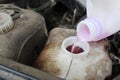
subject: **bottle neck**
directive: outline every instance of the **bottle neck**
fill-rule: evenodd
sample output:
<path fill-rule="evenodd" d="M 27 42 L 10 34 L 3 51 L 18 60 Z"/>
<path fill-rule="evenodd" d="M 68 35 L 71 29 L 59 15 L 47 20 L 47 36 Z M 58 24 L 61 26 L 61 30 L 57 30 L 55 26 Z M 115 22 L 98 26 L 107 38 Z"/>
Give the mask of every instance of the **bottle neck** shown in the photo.
<path fill-rule="evenodd" d="M 102 32 L 102 28 L 101 24 L 97 19 L 93 18 L 86 18 L 86 19 L 80 22 L 77 26 L 77 36 L 83 41 L 88 41 L 86 42 L 91 41 L 97 41 L 101 38 Z"/>

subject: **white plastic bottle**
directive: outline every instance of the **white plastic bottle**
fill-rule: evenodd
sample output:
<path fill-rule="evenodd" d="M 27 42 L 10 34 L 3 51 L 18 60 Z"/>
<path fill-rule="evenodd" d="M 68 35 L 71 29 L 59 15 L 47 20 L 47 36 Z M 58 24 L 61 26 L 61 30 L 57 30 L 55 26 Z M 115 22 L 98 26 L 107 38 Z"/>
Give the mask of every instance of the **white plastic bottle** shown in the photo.
<path fill-rule="evenodd" d="M 89 0 L 85 1 L 87 2 L 87 18 L 79 23 L 78 22 L 77 29 L 77 35 L 81 40 L 86 41 L 97 41 L 107 37 L 115 33 L 120 30 L 120 0 Z"/>

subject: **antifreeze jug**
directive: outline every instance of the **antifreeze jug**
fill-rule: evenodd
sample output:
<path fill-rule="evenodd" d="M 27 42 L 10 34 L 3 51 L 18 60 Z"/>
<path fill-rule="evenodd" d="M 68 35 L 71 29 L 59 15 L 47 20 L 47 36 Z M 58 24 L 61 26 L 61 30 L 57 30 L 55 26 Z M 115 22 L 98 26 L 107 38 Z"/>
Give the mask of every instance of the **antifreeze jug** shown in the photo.
<path fill-rule="evenodd" d="M 19 7 L 9 4 L 0 4 L 0 36 L 0 56 L 5 57 L 12 59 L 16 61 L 18 61 L 25 64 L 31 64 L 34 60 L 36 57 L 36 53 L 41 49 L 45 42 L 45 41 L 47 38 L 46 28 L 44 18 L 39 14 L 33 11 L 19 8 Z"/>
<path fill-rule="evenodd" d="M 86 42 L 82 42 L 78 41 L 76 45 L 77 45 L 74 50 L 76 50 L 72 53 L 70 50 L 70 47 L 73 43 L 75 39 L 75 37 L 76 31 L 72 29 L 56 28 L 52 30 L 49 35 L 48 40 L 44 48 L 37 59 L 33 65 L 38 68 L 49 73 L 54 75 L 57 77 L 63 78 L 67 80 L 104 80 L 106 77 L 111 75 L 111 71 L 112 65 L 110 58 L 108 54 L 108 43 L 106 40 L 102 40 L 98 42 L 92 42 L 88 43 Z"/>
<path fill-rule="evenodd" d="M 120 0 L 115 0 L 117 1 L 113 0 L 89 0 L 85 1 L 87 2 L 87 18 L 79 23 L 78 22 L 77 29 L 77 35 L 81 40 L 88 41 L 97 41 L 107 37 L 115 33 L 120 30 L 120 14 L 119 16 L 120 12 Z"/>

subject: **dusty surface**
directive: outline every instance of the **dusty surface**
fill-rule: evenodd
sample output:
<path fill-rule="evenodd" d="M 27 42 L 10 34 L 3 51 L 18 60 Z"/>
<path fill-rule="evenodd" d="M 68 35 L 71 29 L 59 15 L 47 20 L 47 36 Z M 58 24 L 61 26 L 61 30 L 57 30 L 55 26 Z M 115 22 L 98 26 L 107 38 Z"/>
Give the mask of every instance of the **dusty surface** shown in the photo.
<path fill-rule="evenodd" d="M 8 6 L 8 8 L 15 8 L 16 9 L 20 10 L 20 14 L 21 13 L 19 17 L 18 18 L 14 20 L 14 28 L 8 32 L 4 34 L 1 34 L 0 37 L 0 56 L 6 57 L 12 59 L 16 61 L 16 60 L 22 63 L 27 64 L 31 64 L 33 62 L 36 55 L 37 54 L 33 54 L 34 51 L 36 47 L 41 48 L 44 44 L 47 36 L 45 22 L 43 17 L 39 14 L 34 11 L 23 9 L 17 7 L 17 8 L 13 6 L 13 7 L 12 6 L 11 4 L 5 5 L 3 6 Z M 2 5 L 3 7 L 2 3 L 0 6 Z M 30 56 L 29 57 L 29 58 L 26 57 Z"/>
<path fill-rule="evenodd" d="M 28 75 L 33 76 L 39 80 L 64 80 L 56 77 L 54 77 L 54 76 L 39 70 L 25 65 L 19 63 L 14 61 L 0 56 L 0 64 L 8 67 L 14 70 L 24 73 Z M 12 75 L 12 77 L 16 77 L 14 76 Z M 2 75 L 3 75 L 3 74 L 2 73 Z M 9 76 L 8 75 L 8 77 L 9 77 Z"/>
<path fill-rule="evenodd" d="M 61 50 L 61 44 L 64 39 L 70 36 L 74 36 L 76 32 L 74 31 L 76 30 L 69 29 L 55 28 L 50 32 L 49 37 L 47 43 L 37 59 L 34 64 L 34 66 L 42 70 L 55 75 L 59 77 L 66 78 L 68 80 L 87 80 L 105 80 L 103 79 L 111 74 L 111 65 L 112 67 L 111 61 L 108 54 L 108 46 L 109 46 L 106 40 L 102 40 L 98 42 L 92 42 L 88 44 L 90 44 L 90 48 L 89 55 L 88 54 L 87 58 L 80 58 L 79 60 L 73 59 L 73 61 L 71 67 L 70 67 L 71 57 L 63 55 L 64 53 L 65 52 Z M 69 69 L 69 67 L 70 69 L 69 73 L 67 73 Z"/>

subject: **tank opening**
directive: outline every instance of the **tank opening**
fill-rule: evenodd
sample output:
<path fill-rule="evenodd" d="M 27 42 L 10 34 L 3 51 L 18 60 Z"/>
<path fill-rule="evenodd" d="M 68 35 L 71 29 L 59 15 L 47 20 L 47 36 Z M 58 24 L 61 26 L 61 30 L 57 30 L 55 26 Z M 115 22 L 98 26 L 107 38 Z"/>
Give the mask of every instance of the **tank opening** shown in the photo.
<path fill-rule="evenodd" d="M 78 54 L 84 52 L 83 48 L 82 48 L 78 46 L 70 45 L 66 47 L 66 50 L 73 53 L 74 54 Z"/>

